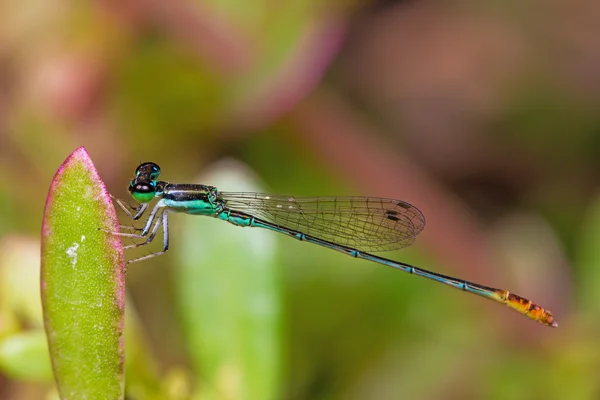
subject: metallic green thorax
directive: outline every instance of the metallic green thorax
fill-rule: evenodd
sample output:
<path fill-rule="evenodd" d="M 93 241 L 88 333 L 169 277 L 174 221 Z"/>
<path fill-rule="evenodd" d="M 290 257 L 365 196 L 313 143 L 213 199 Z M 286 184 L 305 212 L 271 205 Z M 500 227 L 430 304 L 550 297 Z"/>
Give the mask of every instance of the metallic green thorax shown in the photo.
<path fill-rule="evenodd" d="M 153 163 L 143 163 L 137 168 L 135 177 L 130 183 L 129 190 L 133 198 L 140 203 L 147 203 L 156 197 L 161 198 L 161 205 L 175 211 L 196 215 L 215 216 L 223 210 L 223 202 L 219 199 L 219 195 L 215 187 L 203 185 L 183 184 L 172 184 L 157 180 L 160 175 L 160 167 Z"/>

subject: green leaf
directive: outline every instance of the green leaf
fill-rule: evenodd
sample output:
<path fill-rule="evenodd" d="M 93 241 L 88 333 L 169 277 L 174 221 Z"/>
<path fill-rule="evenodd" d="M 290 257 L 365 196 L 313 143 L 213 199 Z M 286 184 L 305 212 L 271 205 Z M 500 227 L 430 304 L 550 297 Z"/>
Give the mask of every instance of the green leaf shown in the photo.
<path fill-rule="evenodd" d="M 243 229 L 211 218 L 189 217 L 181 220 L 183 227 L 179 235 L 171 240 L 179 260 L 176 278 L 178 299 L 190 360 L 198 376 L 197 383 L 200 389 L 197 399 L 269 399 L 278 398 L 278 387 L 281 376 L 281 307 L 281 290 L 280 267 L 277 262 L 277 239 L 275 234 L 264 230 L 247 228 Z M 257 190 L 255 186 L 249 184 L 252 180 L 236 166 L 231 168 L 224 167 L 219 174 L 204 175 L 205 182 L 217 183 L 233 190 Z"/>
<path fill-rule="evenodd" d="M 64 162 L 54 177 L 47 198 L 42 230 L 41 290 L 44 320 L 54 375 L 62 399 L 122 399 L 124 395 L 124 316 L 125 294 L 124 260 L 121 239 L 106 232 L 119 230 L 115 211 L 109 195 L 85 149 L 80 147 Z"/>
<path fill-rule="evenodd" d="M 19 333 L 0 340 L 0 369 L 8 376 L 14 379 L 42 381 L 50 381 L 52 378 L 52 371 L 48 356 L 48 346 L 44 331 L 40 329 L 38 330 Z"/>

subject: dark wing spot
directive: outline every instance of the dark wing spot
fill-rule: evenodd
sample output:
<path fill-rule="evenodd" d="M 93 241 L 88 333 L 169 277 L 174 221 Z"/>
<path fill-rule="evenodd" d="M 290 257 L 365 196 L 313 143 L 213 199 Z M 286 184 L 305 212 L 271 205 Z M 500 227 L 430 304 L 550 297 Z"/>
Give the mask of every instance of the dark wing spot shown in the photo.
<path fill-rule="evenodd" d="M 400 219 L 400 218 L 396 216 L 399 215 L 399 212 L 395 210 L 387 210 L 385 211 L 386 215 L 386 219 L 387 218 L 393 221 L 399 221 Z"/>

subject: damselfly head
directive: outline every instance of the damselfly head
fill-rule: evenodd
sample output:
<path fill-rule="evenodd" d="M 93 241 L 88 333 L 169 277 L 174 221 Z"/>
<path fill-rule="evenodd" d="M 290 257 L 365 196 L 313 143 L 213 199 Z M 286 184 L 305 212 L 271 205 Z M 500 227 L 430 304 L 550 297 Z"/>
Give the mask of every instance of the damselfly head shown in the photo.
<path fill-rule="evenodd" d="M 151 162 L 147 162 L 139 165 L 136 170 L 136 175 L 134 179 L 130 181 L 129 190 L 133 198 L 140 203 L 146 203 L 151 201 L 155 197 L 156 189 L 156 181 L 160 174 L 160 167 L 156 164 Z"/>
<path fill-rule="evenodd" d="M 152 180 L 156 180 L 160 174 L 160 168 L 157 164 L 150 162 L 144 162 L 146 163 L 142 163 L 137 167 L 136 172 L 136 177 L 145 176 Z"/>

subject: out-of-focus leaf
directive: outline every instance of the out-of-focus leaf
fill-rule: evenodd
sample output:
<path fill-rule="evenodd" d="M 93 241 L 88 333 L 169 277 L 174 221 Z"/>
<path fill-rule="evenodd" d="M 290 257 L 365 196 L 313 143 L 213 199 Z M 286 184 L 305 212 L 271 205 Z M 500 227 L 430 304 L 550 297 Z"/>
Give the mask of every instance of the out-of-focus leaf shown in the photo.
<path fill-rule="evenodd" d="M 37 330 L 20 333 L 11 336 L 0 340 L 0 369 L 7 375 L 14 379 L 48 381 L 52 379 L 52 371 L 48 354 L 48 346 L 44 330 Z"/>
<path fill-rule="evenodd" d="M 171 240 L 179 258 L 180 267 L 177 271 L 178 299 L 191 362 L 198 376 L 199 399 L 268 399 L 277 398 L 281 369 L 281 285 L 279 267 L 276 261 L 276 239 L 274 233 L 257 229 L 244 229 L 216 220 L 191 216 L 181 222 L 184 228 Z M 220 168 L 218 173 L 205 175 L 203 181 L 221 185 L 232 190 L 257 190 L 248 174 L 237 165 Z"/>
<path fill-rule="evenodd" d="M 114 208 L 108 193 L 85 149 L 79 147 L 62 165 L 54 177 L 48 194 L 42 228 L 42 253 L 41 288 L 44 320 L 55 379 L 62 399 L 122 399 L 124 390 L 124 258 L 120 239 L 106 232 L 119 230 Z"/>

